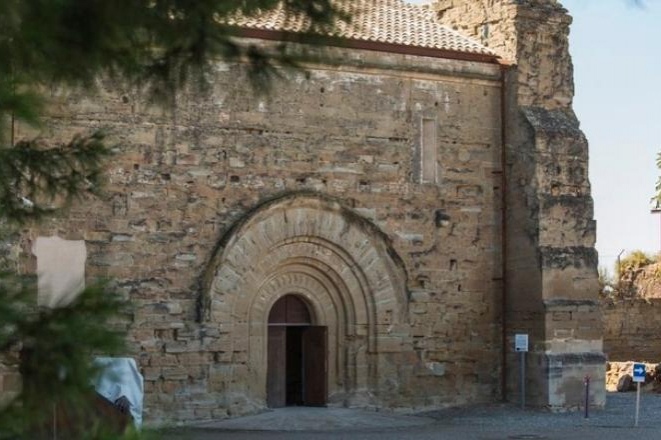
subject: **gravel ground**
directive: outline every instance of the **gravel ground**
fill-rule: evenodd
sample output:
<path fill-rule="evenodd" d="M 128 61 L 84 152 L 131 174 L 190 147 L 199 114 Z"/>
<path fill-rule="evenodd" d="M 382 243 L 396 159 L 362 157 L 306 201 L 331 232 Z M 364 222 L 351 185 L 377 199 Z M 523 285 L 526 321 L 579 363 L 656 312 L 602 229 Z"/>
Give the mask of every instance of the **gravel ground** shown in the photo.
<path fill-rule="evenodd" d="M 592 410 L 586 420 L 583 412 L 552 413 L 547 411 L 533 410 L 523 410 L 513 405 L 494 405 L 446 410 L 424 414 L 437 420 L 441 427 L 461 427 L 467 435 L 463 438 L 492 439 L 510 438 L 571 439 L 624 439 L 635 438 L 639 440 L 648 439 L 661 439 L 661 396 L 654 394 L 642 394 L 638 427 L 634 427 L 636 393 L 610 393 L 607 397 L 607 405 L 605 410 Z"/>
<path fill-rule="evenodd" d="M 477 423 L 494 427 L 502 427 L 514 424 L 520 427 L 529 427 L 539 429 L 565 427 L 593 427 L 630 428 L 634 426 L 636 393 L 608 393 L 606 409 L 602 410 L 590 410 L 587 420 L 582 412 L 576 412 L 552 413 L 548 411 L 529 409 L 524 410 L 514 405 L 502 404 L 451 409 L 425 413 L 424 415 L 437 419 L 441 422 L 446 421 L 463 425 Z M 639 421 L 639 428 L 661 426 L 661 395 L 642 392 L 641 399 Z"/>
<path fill-rule="evenodd" d="M 288 431 L 239 431 L 208 429 L 172 430 L 164 432 L 160 438 L 164 440 L 207 440 L 218 439 L 273 440 L 296 439 L 353 439 L 376 440 L 414 439 L 425 440 L 465 439 L 486 440 L 534 439 L 555 440 L 620 440 L 627 439 L 646 440 L 661 440 L 661 396 L 653 394 L 641 394 L 641 404 L 639 426 L 634 428 L 635 393 L 609 394 L 607 398 L 607 409 L 600 411 L 591 411 L 588 419 L 584 418 L 583 413 L 572 412 L 564 413 L 553 413 L 531 409 L 523 410 L 512 405 L 498 404 L 429 412 L 420 415 L 433 418 L 435 422 L 421 426 L 403 428 L 375 429 L 294 432 Z"/>

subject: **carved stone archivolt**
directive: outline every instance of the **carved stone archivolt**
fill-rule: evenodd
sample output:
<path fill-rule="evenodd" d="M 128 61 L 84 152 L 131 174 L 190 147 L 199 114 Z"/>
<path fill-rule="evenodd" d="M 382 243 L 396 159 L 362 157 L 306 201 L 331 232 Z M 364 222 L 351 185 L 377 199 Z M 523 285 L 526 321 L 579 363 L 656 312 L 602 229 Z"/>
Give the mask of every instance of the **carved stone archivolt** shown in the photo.
<path fill-rule="evenodd" d="M 215 257 L 210 270 L 206 316 L 207 324 L 233 329 L 225 335 L 231 339 L 236 358 L 247 365 L 247 378 L 236 378 L 233 382 L 241 388 L 234 391 L 247 394 L 258 402 L 265 398 L 266 363 L 268 314 L 274 303 L 285 295 L 294 294 L 304 299 L 312 313 L 313 324 L 328 327 L 328 374 L 330 403 L 347 403 L 358 396 L 375 396 L 379 387 L 379 344 L 382 337 L 388 336 L 388 327 L 405 325 L 408 317 L 404 269 L 391 256 L 386 237 L 371 223 L 332 200 L 315 196 L 298 194 L 274 201 L 258 209 L 235 229 Z"/>

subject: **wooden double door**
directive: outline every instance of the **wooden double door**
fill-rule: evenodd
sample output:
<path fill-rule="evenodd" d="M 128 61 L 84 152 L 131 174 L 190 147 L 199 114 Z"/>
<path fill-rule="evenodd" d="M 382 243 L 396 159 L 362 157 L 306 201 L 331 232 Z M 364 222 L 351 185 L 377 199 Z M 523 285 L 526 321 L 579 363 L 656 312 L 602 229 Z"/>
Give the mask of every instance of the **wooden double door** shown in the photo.
<path fill-rule="evenodd" d="M 287 295 L 276 302 L 269 315 L 267 370 L 267 405 L 272 408 L 288 406 L 325 406 L 327 398 L 327 327 L 312 325 L 310 314 L 306 304 L 299 298 L 293 295 Z"/>

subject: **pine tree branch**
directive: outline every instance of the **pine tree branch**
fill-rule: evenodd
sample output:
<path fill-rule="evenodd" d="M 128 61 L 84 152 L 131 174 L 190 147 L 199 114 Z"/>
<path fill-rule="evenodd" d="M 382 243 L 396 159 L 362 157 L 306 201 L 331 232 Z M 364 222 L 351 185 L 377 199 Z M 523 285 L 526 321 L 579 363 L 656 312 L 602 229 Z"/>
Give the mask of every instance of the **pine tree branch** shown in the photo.
<path fill-rule="evenodd" d="M 37 293 L 33 283 L 14 275 L 0 273 L 0 355 L 5 356 L 20 343 L 20 355 L 18 359 L 18 369 L 22 376 L 23 384 L 21 395 L 7 406 L 0 409 L 0 438 L 35 438 L 32 431 L 39 428 L 52 415 L 51 409 L 55 403 L 63 402 L 78 408 L 90 391 L 91 381 L 99 371 L 92 361 L 94 354 L 115 355 L 125 350 L 125 334 L 124 330 L 110 329 L 107 323 L 125 312 L 126 303 L 102 283 L 83 290 L 74 302 L 64 307 L 53 309 L 40 308 L 36 306 Z M 86 431 L 93 432 L 92 426 L 81 426 Z"/>
<path fill-rule="evenodd" d="M 87 136 L 78 136 L 68 143 L 57 147 L 49 148 L 42 140 L 32 140 L 22 141 L 9 148 L 0 148 L 0 211 L 6 219 L 22 224 L 29 220 L 38 219 L 66 205 L 71 201 L 85 194 L 99 194 L 102 182 L 101 175 L 103 161 L 111 153 L 105 145 L 103 133 L 97 132 Z"/>

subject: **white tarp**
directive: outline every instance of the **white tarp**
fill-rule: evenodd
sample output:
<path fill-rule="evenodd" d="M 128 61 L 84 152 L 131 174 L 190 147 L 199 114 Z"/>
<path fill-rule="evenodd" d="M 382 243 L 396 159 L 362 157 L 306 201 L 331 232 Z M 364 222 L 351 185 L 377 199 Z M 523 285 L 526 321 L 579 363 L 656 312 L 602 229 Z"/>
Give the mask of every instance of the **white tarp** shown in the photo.
<path fill-rule="evenodd" d="M 138 369 L 135 360 L 131 358 L 98 357 L 94 359 L 94 364 L 102 369 L 97 379 L 94 384 L 96 391 L 101 395 L 113 403 L 123 396 L 130 402 L 130 412 L 137 428 L 141 427 L 142 423 L 143 395 L 144 395 L 143 384 L 143 378 Z"/>

